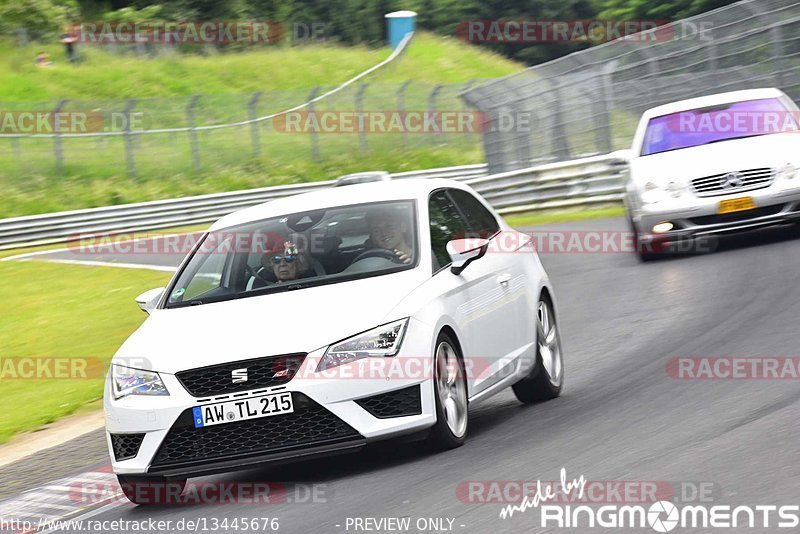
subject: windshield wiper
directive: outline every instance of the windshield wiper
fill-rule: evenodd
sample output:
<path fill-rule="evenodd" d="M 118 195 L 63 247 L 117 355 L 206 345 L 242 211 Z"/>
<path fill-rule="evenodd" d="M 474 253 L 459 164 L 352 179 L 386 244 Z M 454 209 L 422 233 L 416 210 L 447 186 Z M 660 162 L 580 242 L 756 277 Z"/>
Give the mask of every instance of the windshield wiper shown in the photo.
<path fill-rule="evenodd" d="M 201 305 L 206 303 L 206 301 L 199 299 L 194 299 L 190 300 L 170 303 L 165 306 L 166 309 L 178 308 L 185 307 Z"/>
<path fill-rule="evenodd" d="M 285 291 L 289 291 L 301 289 L 306 287 L 306 285 L 298 283 L 293 283 L 295 284 L 288 285 L 285 287 Z"/>

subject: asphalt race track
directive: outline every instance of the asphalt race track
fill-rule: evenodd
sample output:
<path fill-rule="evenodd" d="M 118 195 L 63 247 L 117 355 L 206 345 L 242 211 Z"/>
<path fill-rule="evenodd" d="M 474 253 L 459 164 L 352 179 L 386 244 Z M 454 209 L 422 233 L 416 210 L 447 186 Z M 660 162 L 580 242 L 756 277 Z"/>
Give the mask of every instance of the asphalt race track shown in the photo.
<path fill-rule="evenodd" d="M 556 401 L 528 407 L 520 405 L 509 390 L 472 410 L 468 442 L 457 450 L 433 455 L 410 443 L 375 446 L 362 453 L 206 478 L 210 480 L 284 482 L 291 491 L 293 484 L 320 484 L 326 502 L 148 507 L 119 504 L 92 511 L 92 520 L 126 519 L 130 520 L 200 518 L 279 518 L 280 532 L 303 533 L 357 532 L 349 518 L 410 517 L 413 533 L 418 518 L 452 518 L 452 531 L 470 533 L 527 532 L 635 532 L 639 529 L 540 528 L 539 511 L 534 508 L 501 520 L 501 503 L 465 503 L 456 491 L 464 481 L 556 481 L 563 466 L 569 478 L 584 476 L 591 481 L 653 481 L 676 488 L 675 501 L 682 499 L 678 488 L 709 484 L 714 504 L 771 505 L 796 504 L 800 489 L 800 386 L 797 380 L 692 380 L 671 378 L 666 369 L 671 358 L 690 356 L 782 357 L 800 355 L 800 241 L 790 229 L 776 228 L 723 239 L 715 253 L 678 257 L 641 265 L 630 253 L 545 253 L 541 257 L 555 285 L 566 368 L 566 392 Z M 627 230 L 621 219 L 549 225 L 550 230 Z M 774 532 L 774 528 L 741 529 L 736 532 Z M 161 266 L 167 258 L 147 260 Z M 100 431 L 90 439 L 103 439 Z"/>

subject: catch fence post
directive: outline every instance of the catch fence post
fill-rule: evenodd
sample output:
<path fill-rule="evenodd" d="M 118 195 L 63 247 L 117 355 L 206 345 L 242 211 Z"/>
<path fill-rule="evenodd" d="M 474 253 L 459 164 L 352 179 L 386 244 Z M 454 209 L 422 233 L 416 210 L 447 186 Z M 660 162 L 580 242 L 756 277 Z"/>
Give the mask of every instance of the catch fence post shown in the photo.
<path fill-rule="evenodd" d="M 369 84 L 361 84 L 358 90 L 355 94 L 355 105 L 356 109 L 359 141 L 359 147 L 361 152 L 366 152 L 368 149 L 368 145 L 365 128 L 369 126 L 364 122 L 363 96 Z"/>
<path fill-rule="evenodd" d="M 249 120 L 254 121 L 250 123 L 251 129 L 251 138 L 253 153 L 256 157 L 260 155 L 260 131 L 259 133 L 260 122 L 255 122 L 257 115 L 257 105 L 262 93 L 261 91 L 257 91 L 253 96 L 248 103 Z"/>
<path fill-rule="evenodd" d="M 316 162 L 320 162 L 319 134 L 316 128 L 312 124 L 310 133 L 312 161 Z M 318 96 L 321 87 L 314 87 L 308 97 L 308 101 L 311 102 L 308 106 L 310 117 L 309 124 L 316 123 L 315 118 L 315 112 L 313 100 Z"/>
<path fill-rule="evenodd" d="M 58 115 L 68 103 L 68 99 L 61 99 L 58 103 L 53 112 L 53 126 L 54 138 L 53 145 L 56 170 L 59 175 L 63 175 L 64 171 L 64 159 L 62 139 L 61 138 L 59 124 Z"/>
<path fill-rule="evenodd" d="M 406 111 L 405 106 L 405 97 L 408 86 L 411 84 L 411 80 L 407 80 L 400 86 L 396 93 L 397 101 L 397 107 L 401 117 L 404 125 L 406 124 L 406 120 L 405 115 Z M 402 133 L 404 146 L 407 147 L 408 145 L 408 133 L 407 128 L 404 127 Z"/>
<path fill-rule="evenodd" d="M 187 122 L 190 129 L 189 130 L 190 144 L 192 155 L 192 160 L 195 171 L 201 171 L 200 151 L 196 129 L 195 118 L 195 109 L 198 101 L 201 95 L 192 95 L 186 109 Z"/>
<path fill-rule="evenodd" d="M 436 128 L 441 125 L 442 121 L 439 120 L 436 115 L 437 114 L 436 99 L 444 85 L 438 83 L 431 92 L 428 98 L 428 112 L 432 124 L 437 125 L 432 128 L 434 131 L 429 138 L 433 144 L 436 140 L 435 135 L 441 135 L 441 140 L 444 141 L 444 132 L 435 132 Z"/>
<path fill-rule="evenodd" d="M 137 99 L 129 99 L 126 104 L 123 113 L 125 122 L 124 135 L 124 144 L 126 164 L 126 171 L 129 178 L 136 178 L 136 173 L 135 159 L 133 141 L 131 132 L 132 128 L 132 121 L 131 114 L 137 102 Z"/>

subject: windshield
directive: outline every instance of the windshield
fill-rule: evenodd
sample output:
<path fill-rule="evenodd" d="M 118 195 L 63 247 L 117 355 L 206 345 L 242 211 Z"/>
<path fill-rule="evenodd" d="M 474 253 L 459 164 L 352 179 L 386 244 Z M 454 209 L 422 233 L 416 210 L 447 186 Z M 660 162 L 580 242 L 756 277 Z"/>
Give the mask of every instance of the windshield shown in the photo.
<path fill-rule="evenodd" d="M 642 156 L 735 139 L 789 131 L 796 132 L 798 127 L 795 115 L 777 98 L 743 101 L 685 111 L 652 118 L 649 122 L 645 133 L 641 152 Z"/>
<path fill-rule="evenodd" d="M 166 308 L 215 302 L 279 291 L 291 290 L 392 273 L 412 268 L 417 262 L 417 230 L 415 201 L 405 200 L 344 206 L 290 214 L 263 220 L 207 234 L 169 291 Z"/>

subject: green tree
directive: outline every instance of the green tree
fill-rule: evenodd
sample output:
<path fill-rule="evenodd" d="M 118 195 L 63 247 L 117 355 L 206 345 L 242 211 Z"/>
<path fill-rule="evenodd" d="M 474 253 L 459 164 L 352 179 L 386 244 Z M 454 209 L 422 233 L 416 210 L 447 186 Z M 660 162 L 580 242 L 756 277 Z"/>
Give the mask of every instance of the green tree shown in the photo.
<path fill-rule="evenodd" d="M 596 10 L 590 0 L 569 0 L 563 1 L 543 0 L 409 0 L 405 2 L 406 8 L 418 11 L 420 27 L 446 35 L 454 36 L 459 25 L 471 20 L 490 21 L 504 20 L 553 21 L 564 21 L 590 19 L 596 17 Z M 501 42 L 480 44 L 512 58 L 530 64 L 536 64 L 588 47 L 587 43 L 563 43 Z"/>
<path fill-rule="evenodd" d="M 0 0 L 0 31 L 4 34 L 12 34 L 21 29 L 26 31 L 29 38 L 40 39 L 59 34 L 79 13 L 78 4 L 73 0 L 26 0 L 22 2 L 18 0 Z"/>
<path fill-rule="evenodd" d="M 649 0 L 595 0 L 595 6 L 599 13 L 600 18 L 616 20 L 660 20 L 675 21 L 705 12 L 734 3 L 737 0 L 660 0 L 656 2 Z"/>

